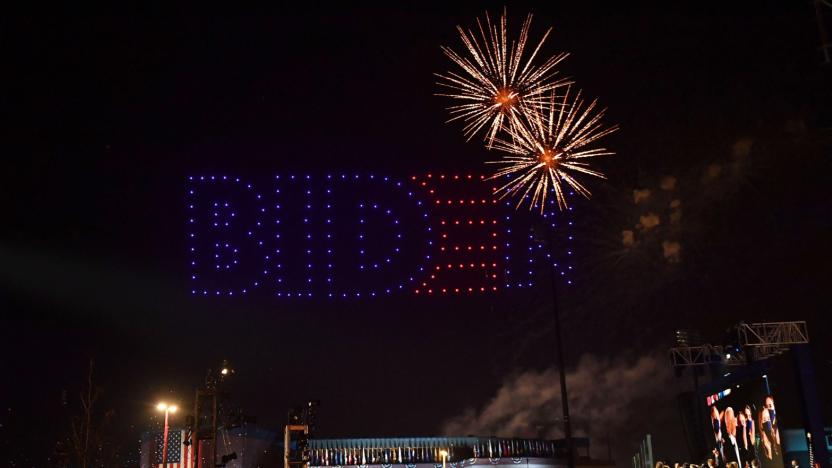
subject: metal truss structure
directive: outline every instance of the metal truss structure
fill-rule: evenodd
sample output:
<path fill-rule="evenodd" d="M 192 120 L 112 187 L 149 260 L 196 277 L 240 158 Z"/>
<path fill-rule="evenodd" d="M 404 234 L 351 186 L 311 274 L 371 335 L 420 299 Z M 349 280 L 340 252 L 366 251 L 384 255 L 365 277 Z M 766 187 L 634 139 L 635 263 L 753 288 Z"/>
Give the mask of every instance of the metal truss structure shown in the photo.
<path fill-rule="evenodd" d="M 794 321 L 792 322 L 772 322 L 749 324 L 740 323 L 737 328 L 739 343 L 743 348 L 750 349 L 754 360 L 759 360 L 784 353 L 788 350 L 790 345 L 810 343 L 806 321 Z"/>
<path fill-rule="evenodd" d="M 671 364 L 674 368 L 682 368 L 702 366 L 718 363 L 735 366 L 748 364 L 748 358 L 753 361 L 760 360 L 784 353 L 792 345 L 809 343 L 808 330 L 805 320 L 788 322 L 741 323 L 736 326 L 736 343 L 746 352 L 732 353 L 726 346 L 706 344 L 694 346 L 679 346 L 670 348 L 669 353 Z"/>
<path fill-rule="evenodd" d="M 728 365 L 743 365 L 747 363 L 744 354 L 726 354 L 724 346 L 706 344 L 698 346 L 683 346 L 670 348 L 670 353 L 671 365 L 675 368 L 680 368 L 702 366 L 723 362 Z"/>

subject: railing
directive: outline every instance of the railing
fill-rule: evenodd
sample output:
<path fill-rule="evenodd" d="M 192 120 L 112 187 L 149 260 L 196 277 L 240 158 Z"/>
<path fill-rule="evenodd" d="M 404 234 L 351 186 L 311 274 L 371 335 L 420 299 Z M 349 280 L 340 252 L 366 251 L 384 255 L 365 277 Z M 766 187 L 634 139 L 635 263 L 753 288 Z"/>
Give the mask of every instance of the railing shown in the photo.
<path fill-rule="evenodd" d="M 425 437 L 421 438 L 402 438 L 332 439 L 311 439 L 309 445 L 311 466 L 342 466 L 349 465 L 434 463 L 438 465 L 443 462 L 443 452 L 446 452 L 446 462 L 453 463 L 472 458 L 526 458 L 530 457 L 557 458 L 565 456 L 565 445 L 560 441 L 532 439 L 484 438 L 482 437 Z"/>

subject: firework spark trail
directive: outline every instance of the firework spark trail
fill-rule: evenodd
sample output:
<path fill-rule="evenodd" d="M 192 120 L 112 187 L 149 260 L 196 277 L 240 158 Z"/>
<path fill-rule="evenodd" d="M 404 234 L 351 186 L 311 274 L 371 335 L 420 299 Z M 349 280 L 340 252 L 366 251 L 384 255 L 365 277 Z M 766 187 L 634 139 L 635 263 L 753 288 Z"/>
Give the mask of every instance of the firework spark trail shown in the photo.
<path fill-rule="evenodd" d="M 445 55 L 461 68 L 462 72 L 450 71 L 444 74 L 435 74 L 440 80 L 436 83 L 449 91 L 437 95 L 449 97 L 459 103 L 448 107 L 451 117 L 448 122 L 459 120 L 465 121 L 464 134 L 468 140 L 481 131 L 486 130 L 485 138 L 488 148 L 492 146 L 498 132 L 502 129 L 511 129 L 522 118 L 533 109 L 550 104 L 548 93 L 569 83 L 566 79 L 556 80 L 556 67 L 568 54 L 562 53 L 550 57 L 538 66 L 534 61 L 551 31 L 550 27 L 526 60 L 522 59 L 527 45 L 532 16 L 528 15 L 521 28 L 519 38 L 509 43 L 505 10 L 498 24 L 493 24 L 487 12 L 485 18 L 485 26 L 477 19 L 479 35 L 457 26 L 462 41 L 471 58 L 464 57 L 448 47 L 441 47 Z"/>
<path fill-rule="evenodd" d="M 529 209 L 539 206 L 543 213 L 548 191 L 553 191 L 560 209 L 567 208 L 564 183 L 588 199 L 591 194 L 589 190 L 572 176 L 575 172 L 605 178 L 603 174 L 590 168 L 588 163 L 581 160 L 615 153 L 605 148 L 588 148 L 587 146 L 618 129 L 617 125 L 605 128 L 601 121 L 607 109 L 595 112 L 597 99 L 585 107 L 579 91 L 571 100 L 569 95 L 570 87 L 566 91 L 561 100 L 552 91 L 548 104 L 539 106 L 508 128 L 509 139 L 496 138 L 493 147 L 506 154 L 499 160 L 486 163 L 504 165 L 489 180 L 509 176 L 509 182 L 494 190 L 502 198 L 519 194 L 517 205 L 518 209 L 529 198 Z"/>

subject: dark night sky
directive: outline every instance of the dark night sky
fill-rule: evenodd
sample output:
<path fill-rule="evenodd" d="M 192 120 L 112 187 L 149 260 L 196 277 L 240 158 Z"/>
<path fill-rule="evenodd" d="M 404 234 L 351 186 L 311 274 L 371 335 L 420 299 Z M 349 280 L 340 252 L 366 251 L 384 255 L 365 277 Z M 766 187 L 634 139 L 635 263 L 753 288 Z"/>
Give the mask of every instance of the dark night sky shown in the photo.
<path fill-rule="evenodd" d="M 220 301 L 197 300 L 188 295 L 182 196 L 185 175 L 197 172 L 226 172 L 249 176 L 301 169 L 357 169 L 402 175 L 436 169 L 482 170 L 482 145 L 464 142 L 459 126 L 444 123 L 447 116 L 431 75 L 448 67 L 438 45 L 459 45 L 453 28 L 503 4 L 364 7 L 324 7 L 309 1 L 307 9 L 290 8 L 247 15 L 193 15 L 191 11 L 171 11 L 161 17 L 39 14 L 4 18 L 0 31 L 4 65 L 0 105 L 4 110 L 0 239 L 0 296 L 3 379 L 2 451 L 42 467 L 43 443 L 28 440 L 34 432 L 54 440 L 66 426 L 63 391 L 72 406 L 89 356 L 95 356 L 106 407 L 115 408 L 129 446 L 152 416 L 151 404 L 168 393 L 186 403 L 208 367 L 226 357 L 237 365 L 233 397 L 263 423 L 278 427 L 288 407 L 314 397 L 323 400 L 321 431 L 335 436 L 435 434 L 445 419 L 486 403 L 513 372 L 550 367 L 553 357 L 545 291 L 531 297 L 504 295 L 477 301 L 391 299 L 368 302 L 287 302 L 269 298 Z M 547 52 L 571 51 L 562 71 L 609 107 L 608 119 L 623 128 L 606 143 L 619 153 L 599 164 L 611 179 L 584 208 L 582 289 L 565 293 L 568 366 L 583 355 L 656 354 L 669 347 L 674 327 L 692 327 L 715 333 L 739 321 L 809 319 L 821 383 L 830 382 L 830 334 L 821 320 L 828 306 L 830 213 L 829 190 L 829 68 L 820 65 L 814 10 L 807 2 L 749 2 L 726 9 L 722 2 L 636 7 L 594 2 L 549 2 L 544 6 L 508 3 L 510 19 L 534 11 L 533 36 L 554 25 Z M 620 233 L 639 221 L 631 190 L 656 186 L 663 175 L 677 176 L 684 189 L 685 217 L 682 264 L 673 266 L 647 259 L 620 261 Z M 742 138 L 753 140 L 750 163 L 718 189 L 703 190 L 702 175 L 709 165 L 730 160 L 733 145 Z M 634 408 L 633 419 L 641 432 L 662 430 L 650 421 L 675 421 L 676 408 L 660 405 L 653 416 Z M 679 434 L 665 435 L 666 453 L 685 450 Z"/>

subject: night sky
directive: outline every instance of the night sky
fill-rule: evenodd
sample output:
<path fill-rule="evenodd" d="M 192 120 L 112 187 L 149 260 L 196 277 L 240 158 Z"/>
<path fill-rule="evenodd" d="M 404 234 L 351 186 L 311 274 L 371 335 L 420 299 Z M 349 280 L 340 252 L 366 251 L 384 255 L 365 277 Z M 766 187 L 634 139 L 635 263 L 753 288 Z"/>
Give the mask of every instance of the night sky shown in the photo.
<path fill-rule="evenodd" d="M 237 370 L 231 385 L 233 399 L 264 426 L 280 428 L 288 408 L 312 398 L 321 399 L 320 431 L 327 437 L 442 434 L 447 420 L 484 407 L 502 386 L 521 373 L 542 371 L 554 365 L 554 342 L 546 277 L 535 292 L 497 294 L 484 299 L 416 298 L 407 295 L 369 301 L 288 301 L 269 296 L 213 300 L 189 295 L 184 190 L 188 174 L 225 173 L 253 178 L 280 172 L 374 171 L 402 177 L 434 170 L 486 172 L 484 146 L 464 140 L 459 123 L 449 123 L 432 74 L 451 67 L 438 46 L 460 47 L 455 25 L 471 25 L 486 9 L 496 15 L 503 3 L 327 7 L 304 1 L 299 5 L 243 15 L 193 13 L 189 8 L 152 15 L 31 14 L 3 18 L 0 31 L 4 69 L 0 98 L 3 113 L 0 199 L 4 214 L 0 229 L 0 337 L 3 369 L 0 451 L 20 466 L 43 466 L 76 410 L 88 360 L 94 357 L 102 411 L 112 409 L 120 444 L 135 451 L 140 432 L 159 422 L 152 405 L 163 396 L 188 406 L 207 369 L 226 357 Z M 583 356 L 608 361 L 611 369 L 644 355 L 663 360 L 676 328 L 693 328 L 720 341 L 724 329 L 740 321 L 808 320 L 822 393 L 832 382 L 832 335 L 827 324 L 830 245 L 830 66 L 821 64 L 814 6 L 799 2 L 742 2 L 727 9 L 722 1 L 646 7 L 590 2 L 507 5 L 512 28 L 528 12 L 534 12 L 532 38 L 553 26 L 546 53 L 571 52 L 560 69 L 609 109 L 607 120 L 622 127 L 605 142 L 618 153 L 598 163 L 610 181 L 587 180 L 596 196 L 575 206 L 577 251 L 576 285 L 561 290 L 567 366 L 573 370 Z M 617 459 L 626 461 L 645 432 L 658 433 L 659 452 L 670 458 L 687 456 L 673 397 L 680 388 L 668 364 L 651 405 L 629 405 L 624 423 L 610 423 Z M 682 199 L 682 223 L 669 226 L 669 199 Z M 665 255 L 663 241 L 679 242 L 681 256 Z M 649 201 L 634 203 L 634 190 L 650 190 Z M 628 248 L 621 240 L 626 229 L 639 241 Z M 668 176 L 677 184 L 673 194 L 659 187 Z M 657 228 L 644 227 L 645 215 L 659 216 Z"/>

